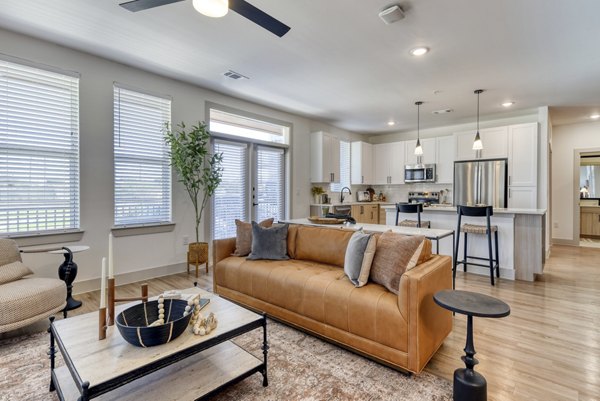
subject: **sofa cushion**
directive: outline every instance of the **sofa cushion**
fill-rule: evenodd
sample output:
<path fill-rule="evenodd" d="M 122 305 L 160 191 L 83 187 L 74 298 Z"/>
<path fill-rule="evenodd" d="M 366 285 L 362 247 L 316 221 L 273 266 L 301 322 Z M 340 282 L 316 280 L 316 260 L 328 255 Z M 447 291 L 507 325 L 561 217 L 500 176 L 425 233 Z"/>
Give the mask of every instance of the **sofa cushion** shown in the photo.
<path fill-rule="evenodd" d="M 352 283 L 357 287 L 363 286 L 367 283 L 370 270 L 375 251 L 376 243 L 375 237 L 371 234 L 367 234 L 361 231 L 357 231 L 352 236 L 348 244 L 345 256 L 344 271 Z"/>
<path fill-rule="evenodd" d="M 431 258 L 431 242 L 423 236 L 406 236 L 389 231 L 382 234 L 377 243 L 377 247 L 371 270 L 371 281 L 382 285 L 392 292 L 398 295 L 399 289 L 400 277 L 407 271 Z"/>
<path fill-rule="evenodd" d="M 33 273 L 26 265 L 19 261 L 16 261 L 0 267 L 0 284 L 8 283 L 22 278 Z"/>
<path fill-rule="evenodd" d="M 343 268 L 347 245 L 354 231 L 329 228 L 305 226 L 299 226 L 296 236 L 295 258 L 297 259 L 313 261 L 337 266 Z"/>
<path fill-rule="evenodd" d="M 252 249 L 250 254 L 246 259 L 253 260 L 263 259 L 272 260 L 285 260 L 289 259 L 287 252 L 287 242 L 288 224 L 278 224 L 268 228 L 264 228 L 252 221 Z"/>
<path fill-rule="evenodd" d="M 65 304 L 66 294 L 66 286 L 64 282 L 58 279 L 46 278 L 30 277 L 4 284 L 0 287 L 0 326 L 7 325 L 29 319 L 33 317 L 39 316 L 43 318 L 47 312 L 55 309 Z"/>
<path fill-rule="evenodd" d="M 252 239 L 252 227 L 251 223 L 244 222 L 240 220 L 236 219 L 235 221 L 236 227 L 236 248 L 233 255 L 238 256 L 244 256 L 248 255 L 251 251 Z M 273 223 L 274 219 L 270 218 L 262 221 L 258 224 L 262 227 L 271 227 Z"/>

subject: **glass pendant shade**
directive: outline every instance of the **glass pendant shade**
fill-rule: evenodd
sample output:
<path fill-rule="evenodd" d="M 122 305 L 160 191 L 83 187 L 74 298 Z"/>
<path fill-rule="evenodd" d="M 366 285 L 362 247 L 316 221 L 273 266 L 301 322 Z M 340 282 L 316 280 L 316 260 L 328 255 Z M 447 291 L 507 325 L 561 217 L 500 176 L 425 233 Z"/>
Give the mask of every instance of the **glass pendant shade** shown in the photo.
<path fill-rule="evenodd" d="M 418 139 L 416 145 L 414 152 L 414 154 L 418 156 L 423 155 L 423 150 L 420 141 L 420 139 Z"/>
<path fill-rule="evenodd" d="M 193 0 L 193 7 L 200 13 L 206 16 L 215 18 L 222 17 L 226 15 L 229 9 L 228 0 Z"/>
<path fill-rule="evenodd" d="M 477 132 L 476 135 L 475 140 L 474 140 L 472 149 L 475 150 L 482 150 L 483 148 L 482 143 L 479 132 Z"/>

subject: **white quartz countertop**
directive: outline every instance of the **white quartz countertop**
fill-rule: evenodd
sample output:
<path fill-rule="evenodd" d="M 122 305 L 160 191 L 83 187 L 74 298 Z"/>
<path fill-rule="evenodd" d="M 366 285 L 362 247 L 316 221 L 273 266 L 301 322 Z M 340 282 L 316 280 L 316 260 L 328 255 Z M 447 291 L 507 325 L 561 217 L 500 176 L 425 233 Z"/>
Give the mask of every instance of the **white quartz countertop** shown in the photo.
<path fill-rule="evenodd" d="M 310 221 L 306 218 L 302 218 L 300 219 L 291 219 L 281 221 L 285 223 L 306 225 L 335 228 L 343 228 L 353 230 L 357 230 L 362 229 L 366 231 L 377 232 L 383 232 L 390 231 L 406 235 L 422 235 L 430 239 L 442 238 L 452 234 L 454 230 L 444 229 L 431 229 L 411 227 L 394 226 L 375 224 L 365 224 L 361 223 L 353 224 L 317 224 Z"/>
<path fill-rule="evenodd" d="M 533 209 L 511 208 L 494 208 L 493 210 L 494 214 L 519 214 L 538 215 L 542 215 L 546 213 L 546 209 Z M 455 206 L 436 206 L 432 207 L 424 207 L 424 213 L 429 212 L 448 212 L 457 213 L 457 210 Z M 383 209 L 395 210 L 395 205 L 390 205 L 388 206 L 382 206 Z"/>

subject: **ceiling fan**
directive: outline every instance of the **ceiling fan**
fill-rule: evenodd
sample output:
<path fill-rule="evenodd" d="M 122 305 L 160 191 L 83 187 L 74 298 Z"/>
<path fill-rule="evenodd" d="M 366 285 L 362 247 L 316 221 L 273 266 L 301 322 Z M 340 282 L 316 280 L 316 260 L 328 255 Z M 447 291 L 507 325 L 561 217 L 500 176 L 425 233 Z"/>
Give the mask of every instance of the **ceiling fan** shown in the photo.
<path fill-rule="evenodd" d="M 230 9 L 253 22 L 268 30 L 279 37 L 285 35 L 291 28 L 288 26 L 244 0 L 193 0 L 194 7 L 200 12 L 205 15 L 213 17 L 221 17 L 225 15 L 228 9 Z M 148 9 L 182 1 L 185 0 L 133 0 L 119 4 L 122 7 L 133 12 L 142 11 Z"/>

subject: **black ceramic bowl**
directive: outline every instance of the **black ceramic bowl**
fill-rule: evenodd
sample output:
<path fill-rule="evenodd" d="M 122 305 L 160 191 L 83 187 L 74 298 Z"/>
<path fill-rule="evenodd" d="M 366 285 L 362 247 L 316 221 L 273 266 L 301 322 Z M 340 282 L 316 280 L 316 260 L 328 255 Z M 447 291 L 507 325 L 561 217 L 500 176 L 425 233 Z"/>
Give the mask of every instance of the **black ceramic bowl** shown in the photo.
<path fill-rule="evenodd" d="M 153 301 L 136 305 L 125 310 L 117 315 L 115 321 L 119 331 L 125 340 L 133 345 L 141 347 L 147 347 L 165 344 L 181 335 L 188 326 L 192 313 L 183 314 L 188 301 L 178 300 L 164 299 L 165 319 L 165 323 L 159 326 L 149 327 L 147 326 L 158 319 L 158 301 Z"/>

